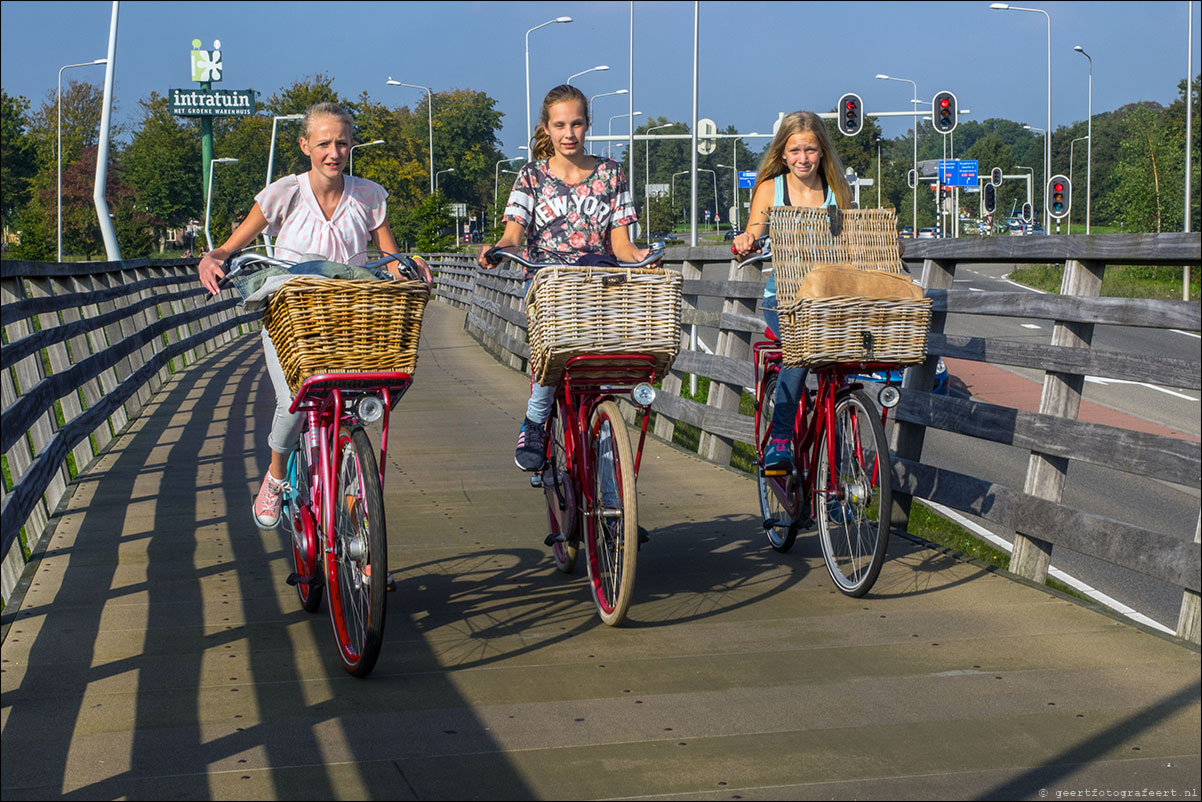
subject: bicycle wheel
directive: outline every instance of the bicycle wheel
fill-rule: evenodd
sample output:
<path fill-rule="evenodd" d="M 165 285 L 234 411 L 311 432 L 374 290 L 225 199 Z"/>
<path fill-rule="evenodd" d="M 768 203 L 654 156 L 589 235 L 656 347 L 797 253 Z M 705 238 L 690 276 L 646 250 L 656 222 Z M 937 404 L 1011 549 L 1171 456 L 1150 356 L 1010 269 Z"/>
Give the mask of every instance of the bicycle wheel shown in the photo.
<path fill-rule="evenodd" d="M 882 568 L 888 540 L 888 522 L 891 505 L 891 460 L 879 412 L 864 391 L 854 391 L 836 400 L 834 429 L 835 447 L 834 459 L 835 475 L 831 476 L 831 463 L 827 456 L 827 440 L 833 433 L 824 430 L 821 438 L 815 483 L 815 498 L 821 547 L 827 567 L 839 590 L 852 597 L 862 596 L 870 590 Z"/>
<path fill-rule="evenodd" d="M 760 464 L 757 470 L 757 487 L 764 530 L 771 547 L 781 553 L 788 552 L 795 543 L 800 524 L 795 520 L 796 516 L 790 509 L 796 510 L 798 490 L 796 471 L 784 477 L 765 477 Z M 774 374 L 765 379 L 761 410 L 761 425 L 769 428 L 775 406 L 774 402 L 778 376 Z M 782 498 L 789 500 L 787 505 Z"/>
<path fill-rule="evenodd" d="M 554 562 L 559 571 L 570 574 L 575 570 L 580 544 L 578 506 L 579 494 L 567 463 L 563 417 L 561 408 L 557 403 L 549 420 L 548 457 L 541 477 L 546 503 L 550 536 L 555 538 L 551 543 Z"/>
<path fill-rule="evenodd" d="M 632 598 L 638 548 L 637 503 L 629 436 L 616 402 L 608 400 L 599 403 L 592 416 L 589 430 L 594 481 L 593 486 L 594 502 L 587 518 L 586 557 L 591 591 L 602 621 L 614 627 L 624 620 Z"/>
<path fill-rule="evenodd" d="M 290 455 L 287 474 L 288 486 L 285 492 L 282 507 L 282 530 L 291 535 L 295 573 L 289 582 L 294 582 L 302 608 L 307 612 L 314 613 L 320 608 L 323 587 L 321 575 L 320 540 L 312 510 L 309 483 L 310 473 L 307 448 L 305 444 L 306 435 L 302 433 L 300 442 Z"/>
<path fill-rule="evenodd" d="M 388 580 L 385 524 L 377 463 L 370 440 L 362 427 L 340 426 L 336 446 L 335 527 L 332 552 L 326 551 L 326 566 L 330 616 L 341 660 L 345 669 L 355 676 L 364 677 L 372 670 L 380 652 L 386 612 L 385 596 Z"/>

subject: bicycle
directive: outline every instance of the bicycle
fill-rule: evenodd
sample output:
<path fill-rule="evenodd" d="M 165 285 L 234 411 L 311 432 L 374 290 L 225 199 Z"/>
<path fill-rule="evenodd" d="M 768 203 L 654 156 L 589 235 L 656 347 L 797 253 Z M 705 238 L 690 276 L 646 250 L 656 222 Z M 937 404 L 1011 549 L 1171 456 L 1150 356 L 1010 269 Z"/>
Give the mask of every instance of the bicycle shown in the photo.
<path fill-rule="evenodd" d="M 387 536 L 382 497 L 391 411 L 413 382 L 409 371 L 322 372 L 304 379 L 295 393 L 290 412 L 305 414 L 301 435 L 289 459 L 281 513 L 281 527 L 291 538 L 294 569 L 286 581 L 295 587 L 303 610 L 312 613 L 319 611 L 324 591 L 328 592 L 327 606 L 341 664 L 348 673 L 364 678 L 372 671 L 380 654 L 386 615 L 386 591 L 396 589 L 387 569 Z M 289 268 L 289 261 L 244 249 L 225 260 L 223 286 L 231 279 L 270 266 Z M 418 280 L 419 272 L 405 257 L 389 254 L 367 265 L 370 269 L 396 260 L 409 280 Z M 378 463 L 364 423 L 383 422 Z"/>
<path fill-rule="evenodd" d="M 638 525 L 636 487 L 657 375 L 657 356 L 647 353 L 586 353 L 568 358 L 556 387 L 555 403 L 545 424 L 547 451 L 543 469 L 531 477 L 531 486 L 543 489 L 550 532 L 543 543 L 551 548 L 556 569 L 570 575 L 575 569 L 582 541 L 585 549 L 590 591 L 602 622 L 613 627 L 623 623 L 632 599 L 639 547 L 650 538 Z M 618 396 L 627 397 L 643 412 L 638 443 L 632 455 L 630 436 L 617 403 Z M 494 248 L 485 253 L 485 259 L 495 265 L 505 258 L 532 271 L 565 266 L 531 262 L 513 253 Z M 663 243 L 654 243 L 650 256 L 637 263 L 618 263 L 621 269 L 642 268 L 663 258 Z M 620 280 L 618 275 L 601 281 Z"/>
<path fill-rule="evenodd" d="M 800 528 L 812 526 L 817 517 L 819 540 L 826 567 L 840 592 L 858 598 L 870 590 L 881 571 L 888 542 L 891 502 L 891 457 L 883 430 L 889 410 L 900 402 L 900 390 L 888 381 L 879 391 L 880 414 L 862 384 L 848 378 L 859 374 L 896 367 L 890 362 L 833 363 L 812 369 L 817 379 L 817 391 L 802 390 L 792 432 L 792 470 L 765 470 L 764 455 L 770 435 L 775 393 L 783 358 L 780 337 L 765 327 L 765 339 L 752 344 L 755 369 L 755 441 L 757 457 L 757 486 L 764 530 L 771 547 L 782 554 L 792 548 Z M 740 263 L 739 268 L 771 259 L 771 242 L 763 235 L 754 246 L 760 253 Z"/>

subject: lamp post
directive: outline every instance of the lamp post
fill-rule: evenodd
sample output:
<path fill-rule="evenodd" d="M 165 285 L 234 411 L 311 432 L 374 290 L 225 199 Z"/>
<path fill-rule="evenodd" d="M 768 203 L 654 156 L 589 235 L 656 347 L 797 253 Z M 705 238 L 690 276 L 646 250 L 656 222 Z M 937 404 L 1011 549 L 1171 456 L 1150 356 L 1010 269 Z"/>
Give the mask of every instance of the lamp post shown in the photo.
<path fill-rule="evenodd" d="M 1051 95 L 1052 89 L 1051 66 L 1051 27 L 1050 16 L 1044 9 L 1016 7 L 1003 3 L 992 3 L 989 8 L 996 10 L 1010 10 L 1044 14 L 1047 22 L 1047 113 L 1046 130 L 1049 134 L 1045 138 L 1044 171 L 1045 181 L 1050 172 L 1050 142 L 1051 122 Z M 1044 222 L 1047 223 L 1048 202 L 1046 190 L 1044 194 Z"/>
<path fill-rule="evenodd" d="M 209 167 L 208 184 L 206 196 L 205 231 L 207 246 L 210 251 L 214 248 L 210 232 L 210 222 L 213 168 L 216 163 L 237 163 L 239 159 L 231 157 L 225 157 L 223 158 L 215 158 L 210 161 Z"/>
<path fill-rule="evenodd" d="M 526 159 L 522 156 L 502 159 L 497 162 L 495 166 L 494 193 L 494 229 L 498 226 L 497 214 L 497 209 L 499 205 L 499 171 L 500 164 Z"/>
<path fill-rule="evenodd" d="M 593 116 L 594 102 L 596 98 L 607 96 L 628 94 L 628 89 L 623 88 L 612 92 L 601 93 L 592 96 L 589 100 L 588 114 L 589 122 L 589 130 L 591 131 L 592 122 L 594 118 Z M 591 141 L 590 143 L 590 155 L 592 152 Z"/>
<path fill-rule="evenodd" d="M 1088 141 L 1090 136 L 1087 136 L 1075 138 L 1070 142 L 1070 156 L 1069 181 L 1071 187 L 1073 179 L 1073 154 L 1075 143 L 1078 141 Z M 1070 228 L 1071 233 L 1071 209 L 1070 212 L 1070 218 L 1069 220 Z"/>
<path fill-rule="evenodd" d="M 349 175 L 353 177 L 353 153 L 356 148 L 384 144 L 385 142 L 383 139 L 370 142 L 357 144 L 352 146 L 349 151 Z"/>
<path fill-rule="evenodd" d="M 1028 125 L 1023 125 L 1024 128 L 1033 132 L 1044 135 L 1045 139 L 1045 152 L 1046 154 L 1047 131 L 1044 129 Z M 1043 220 L 1045 225 L 1048 225 L 1048 220 L 1046 202 L 1046 197 L 1045 198 L 1044 208 L 1045 214 Z M 1044 183 L 1046 183 L 1049 177 L 1047 170 L 1047 163 L 1045 159 L 1044 172 Z M 1044 189 L 1044 195 L 1046 196 L 1046 187 Z"/>
<path fill-rule="evenodd" d="M 918 120 L 917 107 L 919 102 L 917 96 L 917 86 L 915 81 L 908 79 L 881 74 L 876 74 L 876 79 L 907 82 L 912 83 L 914 94 L 912 103 L 914 112 L 913 121 L 913 169 L 916 179 L 913 191 L 912 226 L 915 236 L 917 236 L 917 199 L 918 195 L 917 166 L 917 146 Z"/>
<path fill-rule="evenodd" d="M 57 162 L 57 261 L 62 263 L 62 196 L 61 177 L 62 169 L 61 165 L 62 159 L 61 115 L 62 97 L 61 85 L 63 70 L 71 68 L 107 64 L 107 59 L 103 58 L 89 62 L 65 65 L 58 70 L 57 104 L 58 108 Z"/>
<path fill-rule="evenodd" d="M 1033 195 L 1032 190 L 1034 170 L 1032 167 L 1023 166 L 1019 165 L 1015 165 L 1015 169 L 1030 171 L 1031 175 L 1027 179 L 1027 198 L 1026 203 L 1030 204 L 1033 203 Z"/>
<path fill-rule="evenodd" d="M 270 186 L 272 180 L 277 127 L 278 121 L 300 121 L 304 119 L 305 114 L 292 114 L 288 115 L 279 115 L 273 116 L 273 120 L 265 187 Z M 262 235 L 266 248 L 267 255 L 274 256 L 274 252 L 270 236 L 265 231 Z"/>
<path fill-rule="evenodd" d="M 435 190 L 433 147 L 432 108 L 432 90 L 427 87 L 405 83 L 393 80 L 390 75 L 386 85 L 402 86 L 424 90 L 428 96 L 428 117 L 429 139 L 429 156 L 430 190 L 432 194 Z"/>
<path fill-rule="evenodd" d="M 650 246 L 651 227 L 650 220 L 649 170 L 649 148 L 650 138 L 645 139 L 645 206 L 646 222 L 647 242 Z M 672 126 L 674 123 L 667 123 L 646 129 L 645 134 L 649 134 L 652 131 Z"/>
<path fill-rule="evenodd" d="M 435 177 L 435 182 L 434 191 L 438 193 L 438 182 L 437 177 L 445 173 L 455 172 L 455 168 L 448 168 L 438 172 Z"/>
<path fill-rule="evenodd" d="M 561 23 L 571 23 L 573 18 L 566 16 L 562 16 L 547 21 L 528 30 L 525 35 L 525 83 L 526 105 L 526 144 L 530 146 L 531 142 L 530 89 L 529 46 L 529 37 L 531 33 L 550 24 Z"/>
<path fill-rule="evenodd" d="M 696 172 L 710 172 L 714 179 L 715 201 L 715 213 L 717 210 L 716 174 L 714 170 L 703 168 L 698 168 Z M 676 176 L 684 174 L 691 174 L 691 169 L 674 173 L 672 177 L 672 197 L 674 201 L 674 184 Z"/>
<path fill-rule="evenodd" d="M 1087 127 L 1087 176 L 1086 199 L 1086 235 L 1090 233 L 1091 182 L 1092 170 L 1091 166 L 1092 156 L 1092 58 L 1079 45 L 1074 47 L 1075 51 L 1080 53 L 1087 58 L 1089 65 Z M 1189 171 L 1187 169 L 1186 174 L 1188 182 Z"/>
<path fill-rule="evenodd" d="M 607 71 L 611 68 L 607 65 L 599 65 L 574 74 L 567 79 L 566 84 L 570 85 L 573 78 L 581 76 L 594 71 Z"/>
<path fill-rule="evenodd" d="M 627 113 L 611 116 L 609 119 L 608 135 L 612 138 L 612 123 L 614 119 L 623 118 L 632 118 L 633 123 L 633 117 L 642 115 L 642 111 L 636 111 L 631 113 Z M 606 145 L 607 151 L 607 157 L 610 157 L 612 153 L 612 142 L 608 140 Z"/>

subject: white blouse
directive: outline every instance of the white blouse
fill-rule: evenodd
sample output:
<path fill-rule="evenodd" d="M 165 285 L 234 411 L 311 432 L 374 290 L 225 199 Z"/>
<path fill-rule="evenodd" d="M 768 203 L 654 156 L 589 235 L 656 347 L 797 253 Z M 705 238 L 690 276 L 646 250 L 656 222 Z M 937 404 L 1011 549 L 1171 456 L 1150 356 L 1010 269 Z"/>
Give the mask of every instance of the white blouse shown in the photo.
<path fill-rule="evenodd" d="M 266 234 L 276 238 L 274 245 L 283 250 L 282 257 L 299 257 L 307 254 L 318 255 L 330 261 L 348 264 L 364 264 L 367 260 L 362 254 L 370 241 L 372 232 L 385 223 L 387 191 L 373 181 L 344 175 L 344 192 L 331 218 L 326 219 L 311 187 L 308 173 L 284 177 L 268 186 L 256 196 L 256 201 L 268 223 Z"/>

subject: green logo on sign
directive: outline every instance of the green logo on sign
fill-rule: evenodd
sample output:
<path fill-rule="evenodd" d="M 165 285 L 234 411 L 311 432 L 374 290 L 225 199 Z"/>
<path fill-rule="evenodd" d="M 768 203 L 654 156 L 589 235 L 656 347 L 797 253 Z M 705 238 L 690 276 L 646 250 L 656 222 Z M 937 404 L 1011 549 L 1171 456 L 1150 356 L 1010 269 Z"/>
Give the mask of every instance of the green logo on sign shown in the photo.
<path fill-rule="evenodd" d="M 212 51 L 201 50 L 201 39 L 194 39 L 192 43 L 191 60 L 191 80 L 199 82 L 216 82 L 222 80 L 221 74 L 223 68 L 220 49 L 221 45 L 219 40 L 214 41 Z"/>

